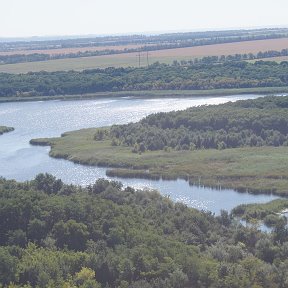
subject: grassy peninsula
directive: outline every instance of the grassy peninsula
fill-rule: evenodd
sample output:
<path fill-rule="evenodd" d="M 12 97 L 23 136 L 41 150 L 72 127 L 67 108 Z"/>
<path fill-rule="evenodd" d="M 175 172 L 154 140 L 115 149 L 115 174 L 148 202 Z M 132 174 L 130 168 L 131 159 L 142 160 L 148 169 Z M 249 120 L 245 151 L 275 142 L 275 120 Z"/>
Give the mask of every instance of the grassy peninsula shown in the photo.
<path fill-rule="evenodd" d="M 0 135 L 2 135 L 2 134 L 10 132 L 14 130 L 14 128 L 12 127 L 0 126 Z"/>
<path fill-rule="evenodd" d="M 178 177 L 184 178 L 192 184 L 200 184 L 214 187 L 231 188 L 244 192 L 249 191 L 253 193 L 273 193 L 288 197 L 288 149 L 287 145 L 288 97 L 265 97 L 254 100 L 240 101 L 214 106 L 204 106 L 196 108 L 190 108 L 184 111 L 153 114 L 138 122 L 125 125 L 115 125 L 109 128 L 94 128 L 65 133 L 59 138 L 30 140 L 33 145 L 51 145 L 50 157 L 63 158 L 77 163 L 110 167 L 107 173 L 112 176 L 174 179 Z"/>

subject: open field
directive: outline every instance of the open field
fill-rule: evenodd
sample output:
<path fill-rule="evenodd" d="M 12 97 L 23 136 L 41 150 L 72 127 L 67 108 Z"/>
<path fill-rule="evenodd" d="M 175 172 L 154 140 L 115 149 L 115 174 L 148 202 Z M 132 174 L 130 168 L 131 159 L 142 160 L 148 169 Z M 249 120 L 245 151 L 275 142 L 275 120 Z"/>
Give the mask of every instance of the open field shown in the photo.
<path fill-rule="evenodd" d="M 132 49 L 139 48 L 143 47 L 144 45 L 128 44 L 130 45 L 113 45 L 97 46 L 93 46 L 69 48 L 48 49 L 36 49 L 22 50 L 20 49 L 7 52 L 5 51 L 0 51 L 0 55 L 9 55 L 22 54 L 27 55 L 36 53 L 54 55 L 65 54 L 82 52 L 91 51 L 95 51 L 114 50 L 118 50 L 122 51 L 126 49 Z M 149 44 L 144 44 L 146 45 L 145 46 L 149 46 Z"/>
<path fill-rule="evenodd" d="M 232 55 L 237 54 L 252 53 L 254 54 L 260 51 L 278 50 L 277 51 L 288 48 L 288 38 L 283 38 L 281 39 L 258 40 L 256 41 L 247 41 L 231 43 L 220 44 L 200 46 L 194 47 L 173 49 L 161 50 L 151 52 L 151 55 L 157 57 L 175 57 L 185 57 L 200 58 L 206 56 L 211 56 Z"/>
<path fill-rule="evenodd" d="M 274 147 L 240 148 L 220 150 L 211 149 L 191 151 L 178 151 L 172 150 L 168 152 L 162 151 L 147 152 L 140 154 L 130 152 L 132 148 L 121 146 L 111 146 L 111 140 L 95 141 L 94 138 L 97 129 L 86 129 L 67 133 L 58 138 L 31 140 L 31 144 L 46 145 L 51 145 L 50 156 L 57 158 L 62 158 L 78 163 L 89 165 L 96 165 L 110 167 L 114 169 L 107 172 L 111 176 L 128 177 L 157 178 L 174 179 L 178 177 L 186 179 L 192 184 L 194 183 L 214 187 L 232 188 L 244 192 L 248 190 L 252 193 L 273 193 L 288 196 L 288 147 Z"/>
<path fill-rule="evenodd" d="M 55 60 L 32 62 L 21 63 L 0 65 L 0 72 L 9 73 L 22 73 L 33 72 L 46 71 L 50 72 L 57 71 L 65 71 L 74 70 L 79 71 L 87 69 L 101 68 L 114 67 L 121 67 L 136 66 L 138 60 L 134 54 L 129 53 L 124 55 L 130 55 L 130 57 L 121 58 L 122 54 L 110 55 L 98 56 L 88 57 L 74 58 L 70 58 Z"/>
<path fill-rule="evenodd" d="M 261 51 L 276 50 L 280 50 L 288 48 L 288 38 L 283 38 L 281 39 L 275 39 L 239 42 L 192 47 L 151 51 L 149 53 L 149 64 L 159 61 L 159 62 L 169 64 L 173 62 L 173 60 L 187 60 L 197 58 L 201 58 L 205 56 L 214 56 L 240 54 L 251 53 L 255 54 Z M 86 69 L 114 67 L 125 67 L 132 66 L 137 67 L 139 63 L 138 53 L 124 53 L 122 54 L 106 55 L 100 56 L 64 59 L 36 62 L 21 63 L 0 65 L 0 72 L 13 73 L 26 73 L 30 71 L 34 72 L 41 71 L 77 70 L 81 71 Z M 140 66 L 147 66 L 147 54 L 143 52 L 140 59 Z"/>

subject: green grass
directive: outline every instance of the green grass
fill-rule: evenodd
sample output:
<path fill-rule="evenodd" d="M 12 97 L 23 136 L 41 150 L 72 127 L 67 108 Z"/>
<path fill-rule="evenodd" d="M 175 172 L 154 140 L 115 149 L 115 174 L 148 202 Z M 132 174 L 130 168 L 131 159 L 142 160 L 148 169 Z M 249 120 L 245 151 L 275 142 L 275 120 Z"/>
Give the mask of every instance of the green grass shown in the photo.
<path fill-rule="evenodd" d="M 15 129 L 11 127 L 1 126 L 0 127 L 0 135 L 1 135 L 5 133 L 10 132 L 14 130 Z"/>
<path fill-rule="evenodd" d="M 177 97 L 190 97 L 217 96 L 226 96 L 244 94 L 261 94 L 265 95 L 270 94 L 284 93 L 288 93 L 288 87 L 260 87 L 258 88 L 246 88 L 222 89 L 200 90 L 167 90 L 131 91 L 109 92 L 101 92 L 88 94 L 76 95 L 67 95 L 45 96 L 28 96 L 6 97 L 0 97 L 0 102 L 36 101 L 43 100 L 74 100 L 93 99 L 97 98 L 120 97 L 127 97 L 152 98 Z"/>
<path fill-rule="evenodd" d="M 282 220 L 281 213 L 282 211 L 287 210 L 288 206 L 288 199 L 277 199 L 270 202 L 263 204 L 243 204 L 236 207 L 232 210 L 232 214 L 237 217 L 242 217 L 240 218 L 244 219 L 249 222 L 256 222 L 259 220 L 263 220 L 266 225 L 270 226 L 274 226 Z"/>
<path fill-rule="evenodd" d="M 50 157 L 63 158 L 80 164 L 103 166 L 113 168 L 107 172 L 110 176 L 156 178 L 174 179 L 179 177 L 188 180 L 191 184 L 198 183 L 212 187 L 232 188 L 242 192 L 249 191 L 252 193 L 272 193 L 284 196 L 288 196 L 288 147 L 270 147 L 240 148 L 221 150 L 210 149 L 206 150 L 188 151 L 156 151 L 139 154 L 132 153 L 130 148 L 122 146 L 111 146 L 111 140 L 97 141 L 93 140 L 96 130 L 92 128 L 66 133 L 59 138 L 31 140 L 31 144 L 46 145 L 51 145 Z"/>
<path fill-rule="evenodd" d="M 117 55 L 96 56 L 90 57 L 70 58 L 53 60 L 30 62 L 11 64 L 4 64 L 0 65 L 0 72 L 7 73 L 18 74 L 22 73 L 35 72 L 45 71 L 49 72 L 62 71 L 68 71 L 70 70 L 81 71 L 89 69 L 101 68 L 114 67 L 139 67 L 139 63 L 137 58 L 134 54 L 128 57 L 122 57 L 127 55 L 123 54 L 115 54 Z M 178 56 L 152 56 L 148 59 L 150 64 L 157 62 L 168 64 L 172 64 L 174 60 L 180 61 L 183 60 L 187 61 L 191 60 L 196 57 L 188 56 Z M 267 61 L 274 61 L 278 62 L 287 61 L 288 57 L 273 57 L 269 58 L 265 58 L 261 59 L 249 60 L 247 61 L 253 63 L 260 60 Z M 146 60 L 142 59 L 140 66 L 142 67 L 147 66 Z"/>
<path fill-rule="evenodd" d="M 73 70 L 80 71 L 88 69 L 102 68 L 113 67 L 138 67 L 139 64 L 136 56 L 127 57 L 123 57 L 123 54 L 117 54 L 119 55 L 97 56 L 90 57 L 72 58 L 43 61 L 21 63 L 0 65 L 0 72 L 9 73 L 16 73 L 14 74 L 32 72 L 46 71 L 50 72 L 59 71 L 66 71 Z M 150 59 L 150 64 L 158 61 L 162 63 L 171 64 L 176 57 L 154 57 Z M 177 57 L 177 60 L 187 60 L 193 58 L 185 56 L 183 57 Z M 143 59 L 141 66 L 147 66 L 146 62 Z"/>

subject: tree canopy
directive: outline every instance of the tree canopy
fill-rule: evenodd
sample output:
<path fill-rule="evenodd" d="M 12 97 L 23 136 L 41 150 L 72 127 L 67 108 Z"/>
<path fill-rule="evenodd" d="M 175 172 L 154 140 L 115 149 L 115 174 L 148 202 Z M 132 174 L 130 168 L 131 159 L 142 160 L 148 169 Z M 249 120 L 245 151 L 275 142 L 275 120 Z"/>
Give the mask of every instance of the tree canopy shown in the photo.
<path fill-rule="evenodd" d="M 26 74 L 12 74 L 0 73 L 0 96 L 32 96 L 75 95 L 89 93 L 116 91 L 168 90 L 201 90 L 235 88 L 285 87 L 288 87 L 288 62 L 282 62 L 279 64 L 275 62 L 256 61 L 255 63 L 240 62 L 213 63 L 202 63 L 185 66 L 154 63 L 148 67 L 136 68 L 113 68 L 85 70 L 81 72 L 71 71 L 43 72 L 30 72 Z"/>
<path fill-rule="evenodd" d="M 266 97 L 253 100 L 238 101 L 235 103 L 230 103 L 214 106 L 214 105 L 189 108 L 183 111 L 175 111 L 167 113 L 159 113 L 150 115 L 136 123 L 131 123 L 123 125 L 113 125 L 110 130 L 110 134 L 105 134 L 112 139 L 112 145 L 123 145 L 132 147 L 134 152 L 139 152 L 161 150 L 169 148 L 179 150 L 189 150 L 214 148 L 218 149 L 233 148 L 247 146 L 288 146 L 288 96 L 283 97 Z M 95 135 L 95 140 L 99 140 L 97 135 Z"/>
<path fill-rule="evenodd" d="M 217 218 L 209 213 L 201 212 L 187 207 L 180 203 L 175 203 L 153 191 L 136 190 L 130 187 L 123 187 L 120 182 L 98 179 L 95 183 L 84 188 L 67 184 L 59 185 L 59 180 L 49 174 L 40 174 L 33 181 L 22 183 L 0 178 L 0 283 L 5 287 L 145 287 L 252 287 L 285 287 L 288 281 L 287 266 L 287 247 L 288 243 L 287 228 L 280 226 L 270 235 L 264 234 L 252 227 L 246 228 L 224 211 Z M 47 186 L 58 188 L 47 190 Z"/>

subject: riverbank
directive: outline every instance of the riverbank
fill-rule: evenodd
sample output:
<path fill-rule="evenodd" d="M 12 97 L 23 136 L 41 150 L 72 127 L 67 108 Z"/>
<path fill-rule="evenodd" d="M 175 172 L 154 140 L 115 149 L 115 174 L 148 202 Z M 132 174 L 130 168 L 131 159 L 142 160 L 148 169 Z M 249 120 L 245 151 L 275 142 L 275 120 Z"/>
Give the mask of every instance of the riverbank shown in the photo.
<path fill-rule="evenodd" d="M 107 172 L 108 176 L 135 178 L 158 179 L 172 179 L 183 178 L 190 182 L 188 183 L 213 187 L 220 189 L 223 188 L 234 189 L 240 192 L 244 192 L 248 191 L 255 194 L 263 193 L 268 194 L 272 193 L 281 196 L 288 196 L 288 147 L 251 147 L 228 149 L 221 150 L 211 149 L 191 151 L 162 150 L 158 151 L 151 151 L 140 154 L 131 152 L 131 148 L 122 146 L 111 146 L 111 140 L 95 141 L 94 138 L 97 128 L 91 128 L 65 133 L 60 138 L 42 139 L 33 139 L 30 143 L 36 145 L 51 145 L 51 150 L 49 154 L 52 157 L 65 159 L 77 163 L 88 165 L 100 166 L 110 168 Z"/>
<path fill-rule="evenodd" d="M 103 92 L 87 94 L 75 95 L 66 95 L 44 96 L 31 96 L 23 95 L 11 97 L 0 97 L 0 103 L 11 102 L 45 101 L 50 100 L 84 100 L 104 98 L 124 97 L 143 98 L 153 98 L 184 97 L 188 97 L 219 96 L 223 96 L 247 94 L 257 94 L 261 95 L 274 94 L 288 94 L 288 87 L 260 87 L 258 88 L 221 89 L 201 90 L 160 90 L 138 91 L 129 91 L 107 92 Z"/>
<path fill-rule="evenodd" d="M 234 208 L 232 212 L 233 217 L 239 217 L 244 220 L 250 223 L 263 223 L 269 227 L 274 227 L 280 224 L 284 221 L 286 224 L 286 221 L 284 217 L 287 212 L 288 204 L 288 199 L 277 199 L 267 203 L 247 204 L 242 204 Z"/>
<path fill-rule="evenodd" d="M 14 128 L 12 127 L 0 126 L 0 135 L 1 135 L 5 133 L 9 133 L 8 132 L 14 131 Z"/>

